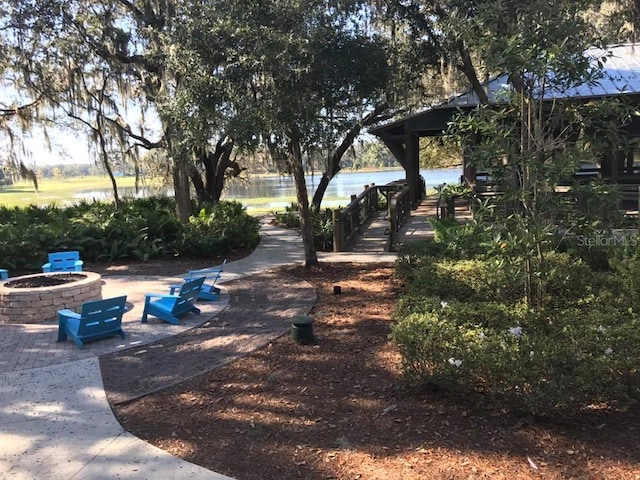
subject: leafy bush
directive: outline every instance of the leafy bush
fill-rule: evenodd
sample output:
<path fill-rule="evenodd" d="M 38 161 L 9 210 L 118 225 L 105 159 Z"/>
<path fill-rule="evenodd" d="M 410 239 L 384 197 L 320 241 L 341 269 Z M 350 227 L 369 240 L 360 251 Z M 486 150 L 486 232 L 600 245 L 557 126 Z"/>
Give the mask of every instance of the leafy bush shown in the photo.
<path fill-rule="evenodd" d="M 640 337 L 637 318 L 614 311 L 553 310 L 534 314 L 522 308 L 505 311 L 490 305 L 448 305 L 426 313 L 408 315 L 394 326 L 392 335 L 401 350 L 405 375 L 414 385 L 437 384 L 453 391 L 476 391 L 491 395 L 511 408 L 536 413 L 579 408 L 593 404 L 617 402 L 640 397 L 637 365 L 640 358 Z M 615 317 L 625 319 L 621 322 L 611 319 Z"/>
<path fill-rule="evenodd" d="M 487 245 L 491 237 L 491 232 L 495 227 L 490 228 L 474 221 L 464 223 L 458 222 L 453 219 L 429 219 L 434 231 L 434 242 L 441 245 L 444 249 L 444 254 L 449 258 L 468 258 L 479 255 L 487 253 Z"/>
<path fill-rule="evenodd" d="M 184 228 L 180 237 L 176 243 L 176 250 L 183 254 L 207 257 L 214 256 L 221 256 L 231 251 L 254 248 L 259 243 L 259 220 L 246 213 L 246 208 L 237 202 L 221 202 L 215 205 L 203 206 L 200 210 L 198 216 L 192 217 L 189 222 Z"/>
<path fill-rule="evenodd" d="M 314 241 L 316 249 L 320 251 L 331 251 L 333 248 L 333 223 L 332 210 L 329 208 L 319 212 L 312 211 L 311 219 L 313 226 Z"/>
<path fill-rule="evenodd" d="M 333 225 L 332 210 L 329 208 L 317 212 L 313 210 L 311 212 L 311 219 L 314 238 L 314 243 L 317 250 L 322 251 L 331 251 L 333 248 Z M 297 203 L 294 202 L 285 208 L 285 212 L 273 212 L 278 223 L 283 225 L 287 228 L 300 228 L 300 222 Z"/>
<path fill-rule="evenodd" d="M 613 404 L 631 399 L 640 400 L 640 327 L 638 319 L 639 304 L 634 296 L 627 295 L 624 285 L 635 286 L 636 266 L 630 267 L 626 277 L 607 272 L 594 272 L 584 263 L 565 254 L 555 254 L 548 257 L 549 270 L 546 274 L 546 292 L 549 298 L 544 307 L 532 310 L 519 297 L 519 289 L 510 289 L 503 271 L 493 267 L 491 260 L 437 260 L 432 255 L 401 264 L 407 290 L 396 307 L 392 338 L 400 349 L 404 374 L 408 382 L 415 387 L 436 385 L 454 392 L 479 393 L 489 396 L 509 408 L 535 414 L 570 410 L 594 404 Z"/>
<path fill-rule="evenodd" d="M 222 256 L 232 250 L 252 248 L 259 242 L 258 220 L 248 215 L 240 203 L 232 202 L 222 202 L 216 206 L 202 205 L 199 216 L 187 225 L 180 224 L 175 215 L 175 200 L 162 197 L 154 197 L 143 199 L 125 199 L 120 210 L 110 203 L 84 201 L 67 208 L 50 207 L 0 208 L 0 256 L 3 260 L 3 267 L 15 271 L 38 271 L 45 261 L 47 252 L 58 250 L 79 250 L 84 260 L 112 261 L 127 258 L 146 260 L 166 254 L 180 253 L 185 255 Z"/>
<path fill-rule="evenodd" d="M 284 212 L 273 212 L 275 217 L 276 221 L 287 228 L 300 228 L 300 222 L 297 203 L 293 202 L 292 201 L 291 205 L 286 206 Z"/>

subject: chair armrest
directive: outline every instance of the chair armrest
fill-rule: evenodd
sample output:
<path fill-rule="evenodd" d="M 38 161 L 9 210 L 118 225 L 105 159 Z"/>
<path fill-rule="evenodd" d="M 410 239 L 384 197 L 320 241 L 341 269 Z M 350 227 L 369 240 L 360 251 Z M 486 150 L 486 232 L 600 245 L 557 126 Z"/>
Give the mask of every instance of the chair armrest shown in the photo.
<path fill-rule="evenodd" d="M 168 298 L 177 299 L 181 297 L 179 295 L 165 294 L 161 294 L 147 293 L 146 295 L 145 293 L 145 298 Z"/>
<path fill-rule="evenodd" d="M 43 273 L 50 273 L 51 267 L 51 263 L 47 263 L 42 266 Z"/>
<path fill-rule="evenodd" d="M 58 315 L 63 317 L 70 318 L 79 318 L 82 316 L 81 315 L 71 310 L 67 309 L 65 309 L 57 311 Z"/>
<path fill-rule="evenodd" d="M 78 268 L 80 269 L 76 271 L 81 271 L 82 267 L 84 262 L 82 260 L 78 260 L 74 262 L 74 266 L 75 266 L 77 270 Z"/>

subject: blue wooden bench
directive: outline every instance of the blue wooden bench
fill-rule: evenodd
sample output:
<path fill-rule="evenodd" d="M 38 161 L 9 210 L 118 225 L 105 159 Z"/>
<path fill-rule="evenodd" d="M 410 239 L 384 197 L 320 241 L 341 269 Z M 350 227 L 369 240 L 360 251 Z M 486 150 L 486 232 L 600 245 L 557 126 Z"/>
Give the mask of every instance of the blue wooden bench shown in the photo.
<path fill-rule="evenodd" d="M 206 277 L 200 277 L 185 281 L 182 285 L 176 286 L 170 286 L 170 294 L 157 294 L 151 293 L 145 294 L 145 304 L 141 320 L 142 324 L 147 322 L 147 316 L 150 315 L 157 317 L 166 322 L 177 325 L 180 317 L 190 312 L 196 314 L 200 314 L 200 310 L 194 305 Z"/>
<path fill-rule="evenodd" d="M 216 282 L 220 279 L 224 270 L 227 260 L 225 259 L 219 268 L 204 269 L 198 270 L 193 270 L 189 271 L 186 277 L 188 279 L 203 276 L 205 277 L 205 282 L 202 287 L 198 296 L 198 298 L 202 300 L 213 301 L 217 300 L 220 292 L 219 288 L 215 286 Z"/>
<path fill-rule="evenodd" d="M 126 337 L 122 328 L 122 317 L 126 308 L 126 295 L 112 298 L 88 302 L 84 303 L 80 314 L 68 309 L 58 311 L 59 322 L 58 337 L 58 342 L 65 341 L 68 337 L 81 349 L 86 342 L 106 338 L 117 334 L 122 338 Z"/>
<path fill-rule="evenodd" d="M 42 267 L 44 273 L 57 272 L 74 272 L 82 271 L 83 261 L 79 259 L 79 251 L 64 251 L 62 252 L 53 252 L 48 254 L 48 263 L 44 264 Z"/>

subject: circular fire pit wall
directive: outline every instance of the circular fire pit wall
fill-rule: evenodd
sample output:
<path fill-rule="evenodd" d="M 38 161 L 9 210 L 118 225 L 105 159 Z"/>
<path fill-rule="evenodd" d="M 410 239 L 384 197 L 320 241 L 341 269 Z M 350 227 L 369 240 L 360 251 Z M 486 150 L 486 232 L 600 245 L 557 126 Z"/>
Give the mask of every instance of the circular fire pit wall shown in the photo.
<path fill-rule="evenodd" d="M 92 272 L 80 272 L 83 277 L 72 282 L 60 285 L 40 287 L 18 288 L 10 288 L 7 284 L 21 280 L 32 279 L 36 282 L 39 277 L 50 277 L 57 274 L 36 274 L 10 278 L 0 282 L 0 323 L 36 323 L 49 321 L 57 319 L 57 310 L 68 309 L 78 311 L 84 302 L 102 299 L 102 284 L 100 275 Z"/>

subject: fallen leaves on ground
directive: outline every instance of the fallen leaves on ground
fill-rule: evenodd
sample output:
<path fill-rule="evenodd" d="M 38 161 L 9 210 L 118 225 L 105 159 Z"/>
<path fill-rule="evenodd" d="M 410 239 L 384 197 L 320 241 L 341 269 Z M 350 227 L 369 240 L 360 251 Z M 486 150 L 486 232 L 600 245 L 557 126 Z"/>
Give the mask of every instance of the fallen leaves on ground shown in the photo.
<path fill-rule="evenodd" d="M 570 417 L 542 419 L 520 418 L 476 399 L 455 398 L 443 392 L 413 393 L 402 388 L 399 353 L 389 339 L 392 309 L 399 290 L 390 264 L 326 264 L 314 269 L 292 268 L 290 272 L 315 286 L 319 299 L 312 312 L 317 346 L 298 345 L 285 335 L 262 349 L 228 365 L 174 387 L 113 409 L 130 432 L 173 454 L 217 472 L 243 480 L 302 479 L 440 480 L 445 479 L 601 479 L 640 480 L 640 422 L 637 412 L 582 412 Z M 340 286 L 342 294 L 334 294 L 334 286 Z"/>

